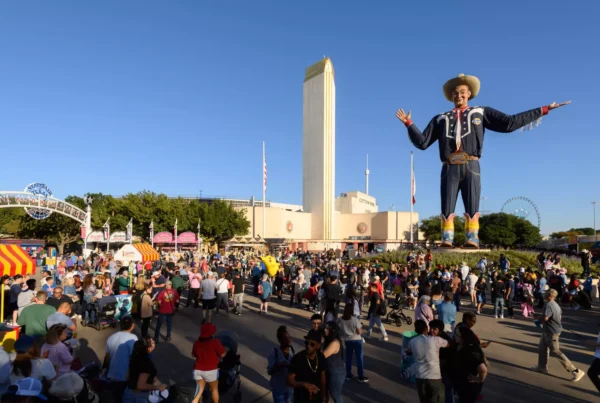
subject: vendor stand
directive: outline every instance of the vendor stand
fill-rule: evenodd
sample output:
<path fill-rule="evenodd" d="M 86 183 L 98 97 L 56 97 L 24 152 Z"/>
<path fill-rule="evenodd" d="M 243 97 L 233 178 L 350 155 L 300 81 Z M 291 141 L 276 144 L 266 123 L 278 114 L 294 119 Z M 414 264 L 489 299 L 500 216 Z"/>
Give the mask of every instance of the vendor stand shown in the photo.
<path fill-rule="evenodd" d="M 28 276 L 26 275 L 34 275 L 36 270 L 36 263 L 19 245 L 0 245 L 0 274 L 13 277 L 16 275 Z M 4 339 L 0 341 L 0 344 L 8 354 L 14 350 L 14 343 L 20 336 L 20 326 L 10 326 L 13 330 L 5 334 Z M 4 321 L 5 303 L 5 292 L 2 292 L 0 298 L 0 317 Z"/>
<path fill-rule="evenodd" d="M 127 262 L 141 262 L 142 264 L 148 262 L 153 262 L 160 259 L 160 254 L 150 245 L 141 243 L 139 244 L 126 244 L 116 253 L 114 258 L 116 261 Z M 133 280 L 133 270 L 129 269 L 130 287 L 132 286 Z"/>

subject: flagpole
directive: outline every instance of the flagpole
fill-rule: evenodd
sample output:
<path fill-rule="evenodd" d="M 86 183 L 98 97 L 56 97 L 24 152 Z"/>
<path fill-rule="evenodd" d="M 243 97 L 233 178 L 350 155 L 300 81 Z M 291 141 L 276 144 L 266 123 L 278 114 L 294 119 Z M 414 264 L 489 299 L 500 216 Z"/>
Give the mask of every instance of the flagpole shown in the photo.
<path fill-rule="evenodd" d="M 411 156 L 410 161 L 411 165 L 410 186 L 410 239 L 411 245 L 413 242 L 413 231 L 414 233 L 413 226 L 413 197 L 414 175 L 414 170 L 413 153 L 411 150 Z"/>
<path fill-rule="evenodd" d="M 263 232 L 262 236 L 263 240 L 264 240 L 266 236 L 266 158 L 265 147 L 265 143 L 264 140 L 262 145 L 263 147 Z"/>
<path fill-rule="evenodd" d="M 177 223 L 178 221 L 176 217 L 175 228 L 174 226 L 175 238 L 175 251 L 177 254 L 177 245 L 178 247 L 177 238 L 178 234 L 177 233 L 178 229 L 177 228 Z"/>

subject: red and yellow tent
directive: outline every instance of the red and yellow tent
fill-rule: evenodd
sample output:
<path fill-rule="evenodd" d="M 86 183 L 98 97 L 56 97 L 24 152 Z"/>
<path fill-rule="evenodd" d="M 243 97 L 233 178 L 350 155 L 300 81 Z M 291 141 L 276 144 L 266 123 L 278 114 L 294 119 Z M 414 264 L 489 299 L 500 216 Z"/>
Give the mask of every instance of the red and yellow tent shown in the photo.
<path fill-rule="evenodd" d="M 160 255 L 159 254 L 151 245 L 147 244 L 140 243 L 138 244 L 133 244 L 134 247 L 139 251 L 142 256 L 142 261 L 145 262 L 149 262 L 155 261 L 160 259 Z"/>
<path fill-rule="evenodd" d="M 0 245 L 0 275 L 7 275 L 11 276 L 20 275 L 30 275 L 35 274 L 36 268 L 36 263 L 19 245 L 8 245 Z"/>

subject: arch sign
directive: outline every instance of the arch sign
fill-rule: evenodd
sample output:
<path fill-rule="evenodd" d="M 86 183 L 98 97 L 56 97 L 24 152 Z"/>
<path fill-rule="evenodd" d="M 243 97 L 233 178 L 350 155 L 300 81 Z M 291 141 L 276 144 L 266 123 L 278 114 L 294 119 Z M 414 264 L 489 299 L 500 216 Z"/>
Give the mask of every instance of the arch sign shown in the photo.
<path fill-rule="evenodd" d="M 26 187 L 24 191 L 0 191 L 0 208 L 9 208 L 20 207 L 24 208 L 28 215 L 33 218 L 39 220 L 46 219 L 54 212 L 64 215 L 77 221 L 83 224 L 86 222 L 86 212 L 64 201 L 54 198 L 51 190 L 45 184 L 39 183 L 31 183 Z"/>

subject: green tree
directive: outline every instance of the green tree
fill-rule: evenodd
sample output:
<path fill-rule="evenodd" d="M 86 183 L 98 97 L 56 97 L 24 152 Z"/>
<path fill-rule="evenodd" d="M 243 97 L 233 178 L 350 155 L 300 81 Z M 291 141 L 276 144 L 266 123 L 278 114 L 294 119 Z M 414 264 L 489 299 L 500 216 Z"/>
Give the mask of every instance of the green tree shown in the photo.
<path fill-rule="evenodd" d="M 480 231 L 479 233 L 482 244 L 499 245 L 506 247 L 518 246 L 523 247 L 532 247 L 540 243 L 542 239 L 539 229 L 527 220 L 511 214 L 501 213 L 495 213 L 482 216 L 480 220 Z"/>
<path fill-rule="evenodd" d="M 529 221 L 523 218 L 513 216 L 515 220 L 514 221 L 514 226 L 517 239 L 515 244 L 521 247 L 527 248 L 531 248 L 537 246 L 542 240 L 539 228 L 534 225 Z"/>
<path fill-rule="evenodd" d="M 430 242 L 441 241 L 441 220 L 440 216 L 433 216 L 426 219 L 421 220 L 421 224 L 419 228 L 424 235 L 426 240 Z M 464 232 L 464 218 L 460 217 L 455 217 L 454 222 L 455 228 L 454 241 L 455 245 L 463 245 L 466 241 L 466 236 Z"/>
<path fill-rule="evenodd" d="M 18 235 L 20 229 L 20 225 L 21 221 L 26 214 L 24 208 L 2 208 L 0 211 L 0 234 L 14 237 Z"/>

